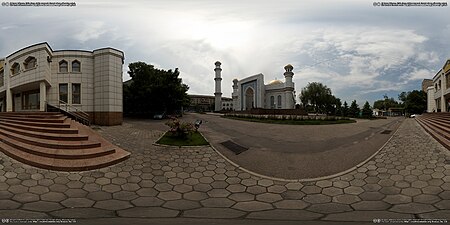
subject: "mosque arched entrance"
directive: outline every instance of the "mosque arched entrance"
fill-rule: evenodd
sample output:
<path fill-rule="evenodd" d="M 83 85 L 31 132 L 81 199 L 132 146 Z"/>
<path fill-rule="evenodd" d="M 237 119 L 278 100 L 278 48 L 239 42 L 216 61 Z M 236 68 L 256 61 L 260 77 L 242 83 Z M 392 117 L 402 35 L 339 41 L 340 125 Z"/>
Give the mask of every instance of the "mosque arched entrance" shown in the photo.
<path fill-rule="evenodd" d="M 245 109 L 243 110 L 249 110 L 253 108 L 254 108 L 255 104 L 254 103 L 254 91 L 253 89 L 249 87 L 249 89 L 248 87 L 245 93 Z"/>

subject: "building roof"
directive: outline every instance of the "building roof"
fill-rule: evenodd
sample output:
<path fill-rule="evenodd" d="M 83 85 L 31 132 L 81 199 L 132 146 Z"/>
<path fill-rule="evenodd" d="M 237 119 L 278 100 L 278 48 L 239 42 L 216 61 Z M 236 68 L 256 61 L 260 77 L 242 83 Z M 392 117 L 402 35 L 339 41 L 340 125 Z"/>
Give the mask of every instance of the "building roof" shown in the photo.
<path fill-rule="evenodd" d="M 275 79 L 275 80 L 270 81 L 268 84 L 269 85 L 279 84 L 283 84 L 283 81 Z"/>

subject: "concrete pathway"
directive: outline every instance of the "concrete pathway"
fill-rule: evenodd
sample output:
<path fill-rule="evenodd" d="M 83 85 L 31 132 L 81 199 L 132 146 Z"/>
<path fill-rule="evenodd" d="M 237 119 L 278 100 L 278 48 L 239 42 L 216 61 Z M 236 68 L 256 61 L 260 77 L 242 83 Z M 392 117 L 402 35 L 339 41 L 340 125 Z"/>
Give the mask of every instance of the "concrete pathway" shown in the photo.
<path fill-rule="evenodd" d="M 38 169 L 25 165 L 0 154 L 0 218 L 73 218 L 84 224 L 164 223 L 169 224 L 248 224 L 291 224 L 295 223 L 310 224 L 341 224 L 345 222 L 370 222 L 376 219 L 450 219 L 450 152 L 433 139 L 412 119 L 406 119 L 386 146 L 371 160 L 356 170 L 336 178 L 310 182 L 284 182 L 256 177 L 233 166 L 220 156 L 211 147 L 189 148 L 171 148 L 151 145 L 166 130 L 160 122 L 148 121 L 126 120 L 123 126 L 103 127 L 98 131 L 106 138 L 133 153 L 130 159 L 120 164 L 94 171 L 77 173 L 57 172 Z"/>

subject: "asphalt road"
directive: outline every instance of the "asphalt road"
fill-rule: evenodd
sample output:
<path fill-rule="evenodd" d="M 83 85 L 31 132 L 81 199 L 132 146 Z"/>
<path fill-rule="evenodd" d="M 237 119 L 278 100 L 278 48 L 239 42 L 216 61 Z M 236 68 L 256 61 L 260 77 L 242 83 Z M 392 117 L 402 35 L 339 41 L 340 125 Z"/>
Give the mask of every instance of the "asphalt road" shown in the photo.
<path fill-rule="evenodd" d="M 244 168 L 263 175 L 288 179 L 304 179 L 328 176 L 350 169 L 368 158 L 383 146 L 396 130 L 403 118 L 392 118 L 376 120 L 357 120 L 358 123 L 330 125 L 288 125 L 257 123 L 222 118 L 216 115 L 198 114 L 189 114 L 182 119 L 194 121 L 198 119 L 204 120 L 200 130 L 215 148 L 231 160 Z M 228 140 L 250 149 L 238 155 L 224 147 L 221 143 Z M 388 134 L 381 134 L 386 130 L 392 131 Z"/>

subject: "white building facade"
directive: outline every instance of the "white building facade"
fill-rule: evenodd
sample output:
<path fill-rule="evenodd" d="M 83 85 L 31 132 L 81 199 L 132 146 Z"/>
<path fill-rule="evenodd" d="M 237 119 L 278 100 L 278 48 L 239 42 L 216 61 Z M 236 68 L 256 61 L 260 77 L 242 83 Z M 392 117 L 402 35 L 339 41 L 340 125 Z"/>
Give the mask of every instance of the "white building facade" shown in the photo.
<path fill-rule="evenodd" d="M 433 85 L 427 88 L 427 112 L 450 112 L 450 59 L 448 59 L 444 65 L 436 74 L 433 78 Z"/>
<path fill-rule="evenodd" d="M 46 43 L 40 43 L 19 50 L 0 60 L 0 111 L 6 112 L 33 111 L 46 111 L 47 104 L 55 106 L 66 105 L 88 113 L 92 123 L 102 125 L 112 125 L 121 124 L 123 116 L 122 83 L 122 76 L 124 55 L 122 51 L 112 48 L 97 49 L 93 51 L 75 50 L 59 50 L 55 51 Z"/>
<path fill-rule="evenodd" d="M 264 85 L 264 75 L 260 73 L 240 80 L 234 79 L 233 82 L 233 90 L 232 94 L 233 104 L 233 109 L 237 111 L 249 110 L 253 108 L 278 109 L 295 109 L 295 85 L 292 81 L 293 73 L 293 68 L 290 64 L 284 67 L 285 69 L 284 78 L 285 76 L 285 82 L 278 80 L 274 80 Z"/>

